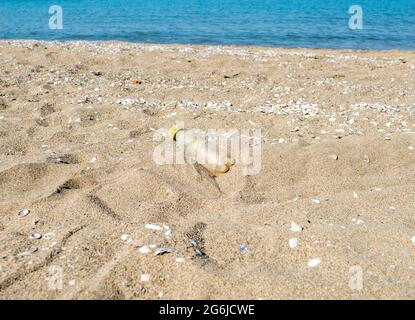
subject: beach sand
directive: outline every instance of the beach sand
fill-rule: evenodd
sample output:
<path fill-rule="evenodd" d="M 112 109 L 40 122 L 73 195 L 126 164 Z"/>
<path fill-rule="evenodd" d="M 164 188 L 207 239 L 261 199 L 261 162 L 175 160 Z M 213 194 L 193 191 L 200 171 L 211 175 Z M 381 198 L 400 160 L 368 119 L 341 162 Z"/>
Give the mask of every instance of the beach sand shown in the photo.
<path fill-rule="evenodd" d="M 415 298 L 415 51 L 354 51 L 165 45 L 89 42 L 52 43 L 31 41 L 0 41 L 0 299 L 342 299 Z M 225 175 L 214 179 L 191 165 L 156 165 L 152 153 L 160 142 L 152 140 L 155 130 L 171 127 L 178 119 L 190 128 L 210 129 L 256 128 L 262 131 L 262 169 L 257 175 L 245 176 L 237 164 Z M 174 249 L 170 254 L 154 255 L 159 247 Z M 19 218 L 17 214 L 23 207 L 31 210 L 27 216 Z M 299 239 L 295 249 L 288 244 L 291 238 Z M 30 239 L 32 232 L 42 235 L 41 239 Z M 160 230 L 145 228 L 147 224 L 157 225 Z"/>

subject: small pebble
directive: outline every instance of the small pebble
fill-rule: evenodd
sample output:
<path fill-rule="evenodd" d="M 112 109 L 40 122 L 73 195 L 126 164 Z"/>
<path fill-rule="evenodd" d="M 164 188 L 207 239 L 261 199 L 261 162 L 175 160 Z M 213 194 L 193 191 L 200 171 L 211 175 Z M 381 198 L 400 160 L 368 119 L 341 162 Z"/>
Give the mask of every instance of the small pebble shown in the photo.
<path fill-rule="evenodd" d="M 319 258 L 315 258 L 309 261 L 308 262 L 308 267 L 315 267 L 321 263 L 321 259 Z"/>
<path fill-rule="evenodd" d="M 415 245 L 415 237 L 414 235 L 411 239 L 412 244 Z"/>
<path fill-rule="evenodd" d="M 333 155 L 329 155 L 329 158 L 333 160 L 338 160 L 338 156 L 335 154 L 331 154 Z"/>
<path fill-rule="evenodd" d="M 311 201 L 316 204 L 320 204 L 320 200 L 318 199 L 312 199 Z"/>
<path fill-rule="evenodd" d="M 179 263 L 182 263 L 186 260 L 184 258 L 180 257 L 176 258 L 175 261 Z"/>

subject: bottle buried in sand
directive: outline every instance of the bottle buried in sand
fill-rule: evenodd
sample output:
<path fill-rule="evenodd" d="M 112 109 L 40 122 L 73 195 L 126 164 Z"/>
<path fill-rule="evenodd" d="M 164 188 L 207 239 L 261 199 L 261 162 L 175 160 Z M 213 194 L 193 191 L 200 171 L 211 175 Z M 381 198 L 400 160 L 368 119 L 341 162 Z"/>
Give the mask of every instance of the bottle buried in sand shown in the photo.
<path fill-rule="evenodd" d="M 174 126 L 169 131 L 169 135 L 171 139 L 184 148 L 184 156 L 187 161 L 196 162 L 205 168 L 211 175 L 216 176 L 227 173 L 234 164 L 234 161 L 227 157 L 221 157 L 220 153 L 217 149 L 215 144 L 206 146 L 205 139 L 191 130 L 187 130 Z"/>

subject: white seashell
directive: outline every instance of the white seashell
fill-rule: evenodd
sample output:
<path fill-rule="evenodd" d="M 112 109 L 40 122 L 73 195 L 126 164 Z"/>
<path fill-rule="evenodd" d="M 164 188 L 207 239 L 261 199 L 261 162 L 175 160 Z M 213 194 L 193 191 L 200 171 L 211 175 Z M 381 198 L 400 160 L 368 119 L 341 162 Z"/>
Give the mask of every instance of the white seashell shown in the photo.
<path fill-rule="evenodd" d="M 51 232 L 49 233 L 47 233 L 43 235 L 43 238 L 47 240 L 48 240 L 54 237 L 55 235 L 55 233 Z"/>
<path fill-rule="evenodd" d="M 30 210 L 26 209 L 22 209 L 17 213 L 18 217 L 20 217 L 21 218 L 27 216 L 30 212 Z"/>
<path fill-rule="evenodd" d="M 298 246 L 298 238 L 293 238 L 289 239 L 288 243 L 289 243 L 290 248 L 294 248 Z"/>
<path fill-rule="evenodd" d="M 146 223 L 145 228 L 152 230 L 156 230 L 157 231 L 162 230 L 162 227 L 161 227 L 157 225 L 151 224 L 147 224 Z"/>
<path fill-rule="evenodd" d="M 320 200 L 318 199 L 311 199 L 312 202 L 316 204 L 320 204 Z"/>
<path fill-rule="evenodd" d="M 30 235 L 30 239 L 41 239 L 42 237 L 42 235 L 38 233 L 33 233 Z"/>
<path fill-rule="evenodd" d="M 161 255 L 168 253 L 172 253 L 176 251 L 174 249 L 166 248 L 158 248 L 155 252 L 154 256 Z"/>
<path fill-rule="evenodd" d="M 411 239 L 412 244 L 414 244 L 415 246 L 415 237 L 414 235 Z"/>
<path fill-rule="evenodd" d="M 308 262 L 308 267 L 315 267 L 321 263 L 321 259 L 319 258 L 315 258 L 309 261 Z"/>
<path fill-rule="evenodd" d="M 142 274 L 140 279 L 142 283 L 143 282 L 148 282 L 150 279 L 150 275 L 148 274 Z"/>
<path fill-rule="evenodd" d="M 147 245 L 145 245 L 139 248 L 139 250 L 140 253 L 146 254 L 152 251 L 151 250 Z"/>
<path fill-rule="evenodd" d="M 90 160 L 90 163 L 94 163 L 97 159 L 98 158 L 94 157 Z"/>
<path fill-rule="evenodd" d="M 303 228 L 299 225 L 294 222 L 291 222 L 291 231 L 294 232 L 302 232 L 303 230 Z"/>
<path fill-rule="evenodd" d="M 338 160 L 338 156 L 336 154 L 332 154 L 328 156 L 330 157 L 329 158 L 333 160 Z"/>
<path fill-rule="evenodd" d="M 126 241 L 131 237 L 127 234 L 124 234 L 122 236 L 121 234 L 121 239 L 122 241 Z"/>

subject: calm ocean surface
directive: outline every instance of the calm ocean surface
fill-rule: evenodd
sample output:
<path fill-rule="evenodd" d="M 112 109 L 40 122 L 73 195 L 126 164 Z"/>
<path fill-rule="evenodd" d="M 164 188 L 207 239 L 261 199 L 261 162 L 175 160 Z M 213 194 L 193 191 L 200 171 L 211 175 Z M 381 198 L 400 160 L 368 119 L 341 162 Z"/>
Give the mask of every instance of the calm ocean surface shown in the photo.
<path fill-rule="evenodd" d="M 288 0 L 284 1 L 274 0 L 114 0 L 58 0 L 54 1 L 36 0 L 0 0 L 0 38 L 7 39 L 80 40 L 116 40 L 136 42 L 163 43 L 222 44 L 250 45 L 284 47 L 343 48 L 360 49 L 415 49 L 415 0 Z M 60 5 L 63 10 L 63 30 L 50 30 L 48 9 L 51 5 Z M 363 30 L 350 30 L 348 8 L 353 5 L 360 5 L 363 10 Z"/>

